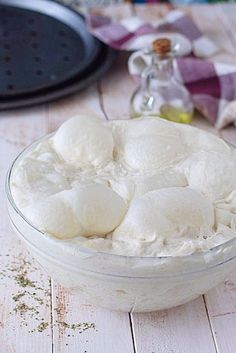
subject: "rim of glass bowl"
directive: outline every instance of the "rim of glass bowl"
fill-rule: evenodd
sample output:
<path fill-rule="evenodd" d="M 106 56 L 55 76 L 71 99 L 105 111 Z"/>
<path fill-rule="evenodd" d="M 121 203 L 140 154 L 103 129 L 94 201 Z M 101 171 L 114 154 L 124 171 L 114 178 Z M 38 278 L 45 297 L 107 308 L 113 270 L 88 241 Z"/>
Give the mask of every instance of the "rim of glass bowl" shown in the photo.
<path fill-rule="evenodd" d="M 115 258 L 127 260 L 128 259 L 140 260 L 144 263 L 156 262 L 170 259 L 174 259 L 178 260 L 183 259 L 196 259 L 213 255 L 228 246 L 232 246 L 236 241 L 236 236 L 233 238 L 206 251 L 204 251 L 187 255 L 175 256 L 167 255 L 169 256 L 135 256 L 123 255 L 105 252 L 87 248 L 83 247 L 79 247 L 79 251 L 85 254 L 97 255 L 101 255 L 110 258 Z M 11 180 L 12 172 L 15 166 L 21 158 L 25 154 L 35 146 L 41 142 L 53 136 L 56 133 L 54 132 L 43 136 L 24 148 L 16 157 L 11 164 L 8 170 L 6 177 L 5 187 L 7 198 L 11 205 L 14 209 L 28 225 L 41 234 L 49 236 L 49 234 L 40 230 L 29 221 L 20 210 L 17 206 L 12 195 L 11 188 Z M 208 266 L 206 262 L 206 267 L 195 271 L 187 270 L 184 274 L 191 274 L 203 271 L 221 265 L 230 261 L 236 258 L 236 253 L 235 256 L 227 257 L 216 262 L 209 266 Z M 165 277 L 165 273 L 160 273 L 160 277 L 161 276 Z M 59 238 L 54 240 L 56 240 L 60 242 Z M 231 148 L 234 147 L 230 144 L 229 144 Z M 177 275 L 178 271 L 174 274 Z M 62 242 L 66 242 L 63 239 Z M 179 272 L 183 274 L 183 271 Z M 25 238 L 23 234 L 21 235 Z M 25 240 L 28 242 L 28 239 Z"/>

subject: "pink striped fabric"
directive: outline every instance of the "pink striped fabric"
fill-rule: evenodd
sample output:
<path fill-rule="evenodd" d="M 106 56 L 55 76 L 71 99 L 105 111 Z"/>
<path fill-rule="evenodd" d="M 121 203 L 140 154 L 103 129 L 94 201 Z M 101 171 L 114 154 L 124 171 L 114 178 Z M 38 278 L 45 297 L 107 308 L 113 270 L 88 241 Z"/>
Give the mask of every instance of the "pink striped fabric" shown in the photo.
<path fill-rule="evenodd" d="M 156 26 L 152 23 L 147 23 L 141 21 L 132 22 L 132 26 L 129 25 L 129 18 L 124 22 L 114 22 L 110 18 L 96 15 L 89 15 L 87 18 L 88 27 L 92 34 L 108 45 L 119 50 L 131 50 L 132 46 L 132 41 L 146 34 L 154 34 L 162 32 L 174 32 L 184 35 L 192 44 L 193 51 L 191 56 L 176 59 L 176 63 L 178 68 L 178 73 L 184 84 L 191 94 L 195 106 L 207 119 L 219 129 L 224 127 L 228 124 L 236 121 L 236 69 L 234 66 L 221 63 L 213 63 L 199 58 L 205 58 L 215 54 L 218 49 L 199 29 L 190 17 L 178 10 L 174 10 L 169 12 L 162 23 Z M 140 51 L 140 56 L 146 55 Z M 131 74 L 137 74 L 137 72 L 131 72 Z M 130 21 L 135 20 L 130 17 Z"/>
<path fill-rule="evenodd" d="M 192 57 L 183 57 L 175 59 L 174 64 L 176 75 L 182 82 L 191 94 L 192 100 L 196 109 L 204 115 L 216 128 L 221 129 L 231 123 L 236 122 L 236 66 L 228 64 L 212 62 Z M 148 55 L 140 51 L 140 57 L 138 51 L 129 58 L 129 70 L 131 74 L 140 75 L 143 68 L 139 71 L 137 58 L 145 59 Z M 146 65 L 150 63 L 150 59 L 146 58 Z M 132 61 L 132 57 L 136 58 Z M 135 59 L 137 60 L 135 65 Z"/>
<path fill-rule="evenodd" d="M 157 25 L 145 22 L 140 19 L 140 25 L 131 30 L 130 31 L 127 20 L 125 25 L 122 21 L 120 22 L 112 21 L 111 18 L 90 13 L 86 19 L 88 28 L 92 34 L 105 43 L 115 49 L 122 50 L 130 50 L 132 41 L 141 36 L 147 34 L 155 34 L 168 31 L 169 32 L 176 32 L 181 34 L 188 38 L 193 44 L 193 49 L 200 39 L 204 37 L 207 43 L 213 44 L 209 39 L 205 37 L 190 17 L 178 10 L 173 10 L 168 13 L 161 24 Z M 134 19 L 131 16 L 130 22 Z"/>

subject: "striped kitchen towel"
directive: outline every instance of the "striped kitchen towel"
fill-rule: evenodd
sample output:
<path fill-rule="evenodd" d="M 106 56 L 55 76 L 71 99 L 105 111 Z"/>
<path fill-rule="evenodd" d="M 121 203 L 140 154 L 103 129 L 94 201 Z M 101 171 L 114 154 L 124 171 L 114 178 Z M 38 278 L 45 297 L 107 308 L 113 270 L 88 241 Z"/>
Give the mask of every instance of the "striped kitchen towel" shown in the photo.
<path fill-rule="evenodd" d="M 195 108 L 203 114 L 217 129 L 221 129 L 228 125 L 228 124 L 236 122 L 236 66 L 224 63 L 211 62 L 197 58 L 189 57 L 174 59 L 174 68 L 176 78 L 182 82 L 191 94 Z M 132 54 L 129 59 L 128 66 L 130 74 L 139 76 L 145 67 L 145 66 L 150 65 L 151 60 L 151 56 L 143 51 L 139 51 Z"/>
<path fill-rule="evenodd" d="M 87 16 L 87 24 L 91 33 L 103 42 L 112 47 L 119 50 L 125 50 L 129 51 L 136 50 L 146 47 L 159 35 L 163 34 L 166 36 L 170 35 L 170 39 L 177 35 L 176 41 L 181 43 L 183 47 L 180 51 L 183 55 L 187 55 L 192 51 L 195 56 L 200 57 L 209 57 L 213 55 L 218 51 L 218 47 L 208 38 L 202 33 L 190 17 L 180 10 L 172 10 L 162 20 L 158 19 L 149 23 L 136 16 L 128 17 L 118 21 L 113 20 L 109 17 L 98 15 L 92 13 Z"/>

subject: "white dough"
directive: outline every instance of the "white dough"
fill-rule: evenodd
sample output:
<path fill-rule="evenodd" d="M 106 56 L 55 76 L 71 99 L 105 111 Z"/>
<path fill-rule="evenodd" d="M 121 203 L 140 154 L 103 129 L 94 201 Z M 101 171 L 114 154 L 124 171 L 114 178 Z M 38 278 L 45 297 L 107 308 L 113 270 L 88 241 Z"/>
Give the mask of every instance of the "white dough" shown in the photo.
<path fill-rule="evenodd" d="M 181 141 L 180 134 L 174 126 L 170 127 L 166 121 L 150 118 L 146 120 L 135 120 L 133 124 L 130 124 L 126 140 L 121 148 L 123 148 L 123 157 L 126 164 L 132 168 L 143 171 L 144 170 L 151 170 L 160 168 L 164 168 L 174 163 L 179 158 L 185 154 L 185 148 Z"/>
<path fill-rule="evenodd" d="M 188 153 L 192 152 L 207 151 L 217 152 L 222 153 L 231 154 L 232 152 L 231 148 L 227 145 L 225 141 L 218 137 L 214 135 L 198 129 L 192 126 L 186 125 L 185 125 L 178 126 L 179 129 L 183 140 L 187 147 L 188 151 Z"/>
<path fill-rule="evenodd" d="M 187 181 L 184 175 L 180 172 L 169 169 L 162 171 L 158 172 L 153 175 L 138 176 L 128 179 L 122 179 L 117 181 L 111 181 L 111 185 L 112 189 L 116 191 L 121 197 L 127 201 L 130 201 L 134 196 L 136 197 L 141 196 L 147 192 L 163 188 L 171 187 L 176 186 L 187 186 Z"/>
<path fill-rule="evenodd" d="M 132 138 L 141 137 L 145 135 L 158 135 L 167 136 L 172 137 L 170 136 L 180 137 L 180 132 L 176 124 L 171 123 L 166 120 L 157 118 L 155 117 L 149 117 L 144 119 L 140 118 L 127 121 L 126 128 L 127 137 L 130 139 Z M 119 120 L 118 123 L 120 123 Z"/>
<path fill-rule="evenodd" d="M 213 201 L 221 199 L 227 196 L 232 190 L 236 188 L 236 159 L 232 155 L 215 152 L 205 151 L 200 151 L 189 156 L 180 166 L 180 170 L 185 173 L 189 186 L 204 193 L 209 199 Z"/>
<path fill-rule="evenodd" d="M 44 200 L 34 204 L 34 207 L 30 206 L 23 209 L 23 212 L 32 224 L 40 230 L 62 239 L 71 238 L 76 236 L 84 231 L 73 213 L 69 204 L 65 203 L 60 194 L 67 192 L 62 190 L 62 192 L 52 196 L 50 196 Z"/>
<path fill-rule="evenodd" d="M 135 186 L 135 197 L 144 195 L 147 192 L 163 188 L 178 186 L 187 186 L 187 182 L 185 176 L 182 174 L 176 171 L 169 169 L 167 170 L 161 171 L 151 176 L 140 177 L 136 179 Z"/>
<path fill-rule="evenodd" d="M 124 200 L 115 192 L 110 188 L 101 184 L 89 184 L 87 185 L 82 185 L 66 193 L 64 197 L 70 205 L 77 219 L 85 231 L 85 233 L 80 235 L 91 236 L 95 235 L 100 236 L 106 235 L 115 229 L 121 223 L 126 211 L 126 206 Z"/>
<path fill-rule="evenodd" d="M 113 139 L 111 131 L 108 129 L 100 119 L 92 118 L 85 116 L 75 116 L 75 117 L 65 122 L 58 130 L 53 138 L 54 146 L 58 154 L 68 163 L 76 166 L 85 165 L 89 165 L 98 166 L 102 164 L 105 164 L 111 160 L 113 155 Z"/>
<path fill-rule="evenodd" d="M 159 238 L 167 239 L 175 237 L 181 237 L 194 238 L 201 232 L 207 231 L 213 227 L 214 223 L 214 210 L 212 205 L 207 198 L 198 192 L 189 188 L 177 187 L 173 187 L 149 192 L 141 197 L 133 200 L 127 213 L 123 221 L 113 234 L 113 240 L 117 241 L 132 242 L 132 241 L 151 242 Z"/>
<path fill-rule="evenodd" d="M 169 137 L 161 136 L 150 135 L 145 135 L 142 137 L 133 138 L 131 141 L 127 142 L 124 148 L 124 154 L 125 162 L 131 167 L 137 170 L 151 170 L 155 168 L 164 168 L 169 165 L 176 160 L 178 156 L 182 154 L 184 150 L 178 139 L 174 138 L 173 137 L 170 141 Z"/>
<path fill-rule="evenodd" d="M 122 198 L 109 188 L 101 184 L 88 184 L 69 190 L 63 191 L 50 197 L 30 208 L 25 209 L 26 215 L 33 224 L 41 230 L 49 233 L 59 238 L 69 238 L 77 236 L 102 236 L 114 230 L 120 223 L 124 216 L 126 211 L 126 207 Z"/>
<path fill-rule="evenodd" d="M 12 173 L 11 190 L 16 205 L 33 225 L 53 237 L 67 241 L 74 250 L 75 244 L 102 251 L 131 256 L 179 256 L 207 250 L 236 236 L 236 153 L 224 141 L 213 135 L 193 127 L 175 123 L 154 117 L 125 120 L 103 121 L 94 117 L 79 115 L 65 122 L 53 136 L 48 136 L 35 144 L 25 151 Z"/>

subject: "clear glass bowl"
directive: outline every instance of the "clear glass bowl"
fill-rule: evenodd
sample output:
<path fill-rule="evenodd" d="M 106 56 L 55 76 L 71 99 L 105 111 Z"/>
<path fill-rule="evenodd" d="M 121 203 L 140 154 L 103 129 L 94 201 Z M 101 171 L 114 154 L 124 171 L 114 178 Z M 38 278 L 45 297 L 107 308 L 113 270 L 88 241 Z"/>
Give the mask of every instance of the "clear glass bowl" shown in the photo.
<path fill-rule="evenodd" d="M 22 152 L 14 161 L 7 175 L 6 182 L 6 188 L 9 216 L 14 230 L 25 243 L 31 253 L 53 279 L 78 294 L 82 301 L 112 309 L 127 312 L 144 312 L 165 309 L 186 303 L 211 289 L 225 279 L 236 265 L 236 238 L 205 252 L 191 255 L 174 257 L 135 257 L 110 254 L 83 248 L 79 245 L 73 244 L 67 241 L 58 240 L 40 231 L 26 219 L 17 206 L 11 193 L 11 177 L 20 160 L 40 141 L 37 141 Z"/>

